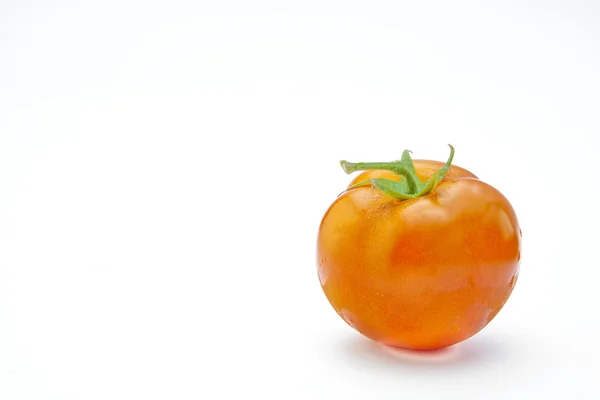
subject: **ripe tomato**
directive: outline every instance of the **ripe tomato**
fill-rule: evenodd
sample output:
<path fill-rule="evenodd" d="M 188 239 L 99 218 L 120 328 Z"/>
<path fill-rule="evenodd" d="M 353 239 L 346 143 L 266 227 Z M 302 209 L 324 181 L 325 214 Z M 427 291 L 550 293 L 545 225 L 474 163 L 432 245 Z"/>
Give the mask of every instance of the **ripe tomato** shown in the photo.
<path fill-rule="evenodd" d="M 352 181 L 350 188 L 336 199 L 323 217 L 318 234 L 318 274 L 324 293 L 335 310 L 349 325 L 367 337 L 388 345 L 410 349 L 437 349 L 458 343 L 477 333 L 494 318 L 509 298 L 518 279 L 521 247 L 521 233 L 515 213 L 510 203 L 497 189 L 478 179 L 468 171 L 450 164 L 454 153 L 453 148 L 447 164 L 424 160 L 412 161 L 406 150 L 401 161 L 386 163 L 341 163 L 346 171 L 367 170 Z M 421 179 L 434 179 L 434 184 L 421 183 Z M 408 181 L 416 182 L 412 187 Z"/>

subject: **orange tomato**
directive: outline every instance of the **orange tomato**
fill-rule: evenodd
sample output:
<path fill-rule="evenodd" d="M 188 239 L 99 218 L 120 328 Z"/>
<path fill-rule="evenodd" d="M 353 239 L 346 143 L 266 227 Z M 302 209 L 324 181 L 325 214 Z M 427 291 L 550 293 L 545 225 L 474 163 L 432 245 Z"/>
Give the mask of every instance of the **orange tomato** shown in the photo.
<path fill-rule="evenodd" d="M 323 217 L 318 234 L 318 274 L 324 293 L 335 310 L 350 326 L 369 338 L 388 345 L 411 349 L 431 350 L 453 345 L 470 337 L 487 325 L 498 313 L 510 296 L 518 278 L 521 247 L 521 233 L 515 212 L 507 199 L 496 189 L 462 168 L 451 166 L 449 171 L 431 192 L 409 199 L 397 199 L 370 184 L 349 189 L 336 199 Z M 421 180 L 429 179 L 444 163 L 416 159 L 413 169 Z M 376 170 L 361 173 L 349 186 L 374 178 L 400 179 L 396 172 Z"/>

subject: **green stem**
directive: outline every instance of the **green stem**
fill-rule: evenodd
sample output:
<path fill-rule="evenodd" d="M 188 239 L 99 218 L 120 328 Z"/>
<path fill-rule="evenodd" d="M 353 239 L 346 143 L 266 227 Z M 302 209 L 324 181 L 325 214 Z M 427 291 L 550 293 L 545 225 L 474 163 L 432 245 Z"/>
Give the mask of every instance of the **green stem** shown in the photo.
<path fill-rule="evenodd" d="M 344 171 L 348 174 L 358 171 L 371 170 L 387 170 L 405 178 L 404 181 L 397 181 L 380 178 L 374 178 L 354 186 L 364 186 L 365 183 L 369 183 L 374 187 L 398 200 L 404 200 L 424 196 L 432 192 L 443 179 L 449 170 L 454 156 L 454 148 L 450 144 L 450 156 L 442 168 L 434 173 L 427 182 L 422 183 L 417 176 L 409 150 L 404 150 L 401 161 L 385 162 L 367 162 L 353 163 L 343 160 L 339 162 Z"/>
<path fill-rule="evenodd" d="M 395 173 L 405 178 L 409 193 L 416 193 L 419 187 L 420 181 L 417 175 L 409 168 L 405 165 L 405 161 L 383 162 L 365 162 L 353 163 L 343 160 L 339 163 L 347 174 L 358 171 L 371 170 L 387 170 Z M 410 160 L 410 161 L 412 165 L 412 160 Z"/>

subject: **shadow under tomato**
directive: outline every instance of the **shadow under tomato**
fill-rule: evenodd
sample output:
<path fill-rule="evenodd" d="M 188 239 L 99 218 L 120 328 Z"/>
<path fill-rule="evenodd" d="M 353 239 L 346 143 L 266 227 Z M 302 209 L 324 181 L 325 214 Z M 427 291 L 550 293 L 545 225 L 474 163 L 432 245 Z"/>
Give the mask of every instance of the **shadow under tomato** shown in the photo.
<path fill-rule="evenodd" d="M 392 347 L 378 343 L 361 336 L 354 336 L 340 343 L 340 351 L 347 357 L 348 361 L 378 367 L 388 367 L 393 366 L 400 367 L 421 368 L 430 370 L 435 369 L 445 369 L 450 368 L 455 370 L 463 368 L 470 369 L 487 365 L 494 365 L 503 360 L 511 357 L 511 349 L 509 345 L 488 335 L 480 334 L 459 344 L 438 350 L 426 351 L 416 351 Z"/>

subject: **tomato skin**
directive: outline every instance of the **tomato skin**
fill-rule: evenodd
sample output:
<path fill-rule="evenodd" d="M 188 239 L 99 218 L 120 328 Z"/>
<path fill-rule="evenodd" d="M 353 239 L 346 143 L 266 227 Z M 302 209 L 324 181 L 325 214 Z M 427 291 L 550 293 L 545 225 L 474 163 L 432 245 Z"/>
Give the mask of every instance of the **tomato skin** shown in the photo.
<path fill-rule="evenodd" d="M 431 160 L 418 160 L 413 160 L 413 164 L 420 180 L 424 183 L 426 181 L 445 164 L 442 162 Z M 394 172 L 383 170 L 368 170 L 360 173 L 351 181 L 348 187 L 373 178 L 384 178 L 397 181 L 401 179 L 401 176 L 394 173 Z M 446 180 L 454 178 L 465 177 L 477 178 L 474 174 L 467 170 L 458 166 L 453 165 L 444 179 Z"/>
<path fill-rule="evenodd" d="M 335 310 L 348 324 L 369 338 L 390 345 L 409 349 L 430 350 L 452 345 L 471 337 L 489 323 L 501 309 L 511 294 L 518 278 L 521 247 L 521 235 L 516 215 L 509 201 L 495 188 L 473 177 L 451 176 L 439 184 L 433 193 L 415 199 L 398 201 L 369 186 L 350 189 L 337 198 L 323 217 L 318 234 L 318 273 L 324 293 Z"/>

